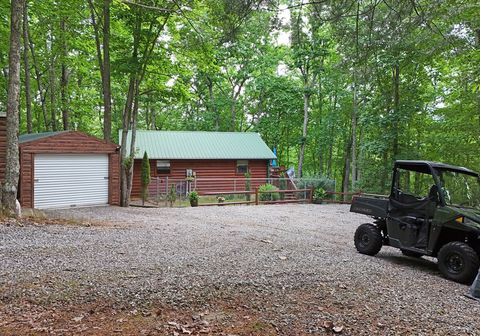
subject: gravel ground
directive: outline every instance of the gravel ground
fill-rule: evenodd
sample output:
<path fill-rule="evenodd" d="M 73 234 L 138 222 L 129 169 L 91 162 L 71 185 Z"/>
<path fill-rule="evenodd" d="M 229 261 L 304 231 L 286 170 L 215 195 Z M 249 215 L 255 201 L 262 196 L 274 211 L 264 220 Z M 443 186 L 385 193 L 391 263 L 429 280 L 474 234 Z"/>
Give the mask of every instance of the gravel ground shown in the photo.
<path fill-rule="evenodd" d="M 334 333 L 333 329 L 344 335 L 480 335 L 480 304 L 464 297 L 468 287 L 443 279 L 437 270 L 434 260 L 429 258 L 415 259 L 402 256 L 398 250 L 386 247 L 375 257 L 357 254 L 353 245 L 353 233 L 358 225 L 370 220 L 365 216 L 349 213 L 346 205 L 284 205 L 280 206 L 236 206 L 156 209 L 104 207 L 57 211 L 49 214 L 97 223 L 93 226 L 53 225 L 0 226 L 0 334 L 16 334 L 15 330 L 30 330 L 30 334 L 108 334 L 106 330 L 119 333 L 173 335 L 189 334 L 244 335 L 297 335 Z M 103 318 L 97 308 L 99 302 L 113 309 L 107 313 L 115 317 Z M 105 323 L 109 320 L 115 321 L 117 329 L 108 329 Z M 128 329 L 140 325 L 143 329 Z"/>

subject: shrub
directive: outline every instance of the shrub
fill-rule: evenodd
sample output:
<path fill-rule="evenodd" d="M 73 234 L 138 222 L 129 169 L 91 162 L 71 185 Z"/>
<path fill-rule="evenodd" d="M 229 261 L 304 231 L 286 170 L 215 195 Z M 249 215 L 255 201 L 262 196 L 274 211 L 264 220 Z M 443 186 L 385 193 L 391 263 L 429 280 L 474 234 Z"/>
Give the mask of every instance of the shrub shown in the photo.
<path fill-rule="evenodd" d="M 199 195 L 197 191 L 193 191 L 188 194 L 189 200 L 190 202 L 194 201 L 198 201 L 199 197 Z"/>
<path fill-rule="evenodd" d="M 167 195 L 167 200 L 171 208 L 172 207 L 175 202 L 177 197 L 176 190 L 176 185 L 174 184 L 172 184 L 170 189 Z"/>
<path fill-rule="evenodd" d="M 313 200 L 318 201 L 320 201 L 326 198 L 327 196 L 327 195 L 326 191 L 322 188 L 316 188 L 314 191 L 313 196 Z"/>
<path fill-rule="evenodd" d="M 145 202 L 145 201 L 148 197 L 148 187 L 150 183 L 150 165 L 147 153 L 145 150 L 144 155 L 142 160 L 141 169 L 141 188 L 142 206 Z"/>
<path fill-rule="evenodd" d="M 259 187 L 259 197 L 260 201 L 276 201 L 280 199 L 280 195 L 278 192 L 274 192 L 278 190 L 275 186 L 272 185 L 267 183 L 268 184 L 264 184 Z M 272 191 L 273 192 L 268 192 L 268 191 Z"/>
<path fill-rule="evenodd" d="M 334 191 L 335 187 L 335 180 L 329 179 L 328 177 L 322 176 L 318 175 L 320 176 L 311 176 L 307 178 L 301 179 L 297 182 L 297 188 L 302 189 L 308 189 L 312 188 L 316 189 L 321 188 L 325 190 L 332 191 Z"/>

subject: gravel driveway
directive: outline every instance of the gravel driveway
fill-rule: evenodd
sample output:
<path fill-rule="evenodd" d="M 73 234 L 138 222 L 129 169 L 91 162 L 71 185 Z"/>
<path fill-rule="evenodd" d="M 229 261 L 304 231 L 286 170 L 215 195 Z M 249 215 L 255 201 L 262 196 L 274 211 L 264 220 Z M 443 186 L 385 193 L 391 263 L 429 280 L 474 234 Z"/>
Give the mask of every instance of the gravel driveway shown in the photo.
<path fill-rule="evenodd" d="M 56 211 L 53 215 L 103 223 L 91 226 L 28 225 L 24 227 L 0 225 L 0 334 L 15 334 L 15 330 L 29 330 L 33 334 L 87 334 L 98 335 L 114 333 L 125 334 L 180 335 L 184 334 L 239 335 L 287 335 L 334 334 L 333 328 L 343 335 L 480 335 L 480 304 L 464 297 L 468 287 L 445 280 L 440 275 L 433 260 L 427 258 L 415 259 L 402 256 L 398 250 L 386 247 L 374 258 L 356 253 L 352 239 L 354 231 L 359 224 L 370 221 L 366 216 L 348 213 L 348 206 L 334 205 L 283 205 L 279 206 L 235 206 L 155 209 L 106 207 Z"/>

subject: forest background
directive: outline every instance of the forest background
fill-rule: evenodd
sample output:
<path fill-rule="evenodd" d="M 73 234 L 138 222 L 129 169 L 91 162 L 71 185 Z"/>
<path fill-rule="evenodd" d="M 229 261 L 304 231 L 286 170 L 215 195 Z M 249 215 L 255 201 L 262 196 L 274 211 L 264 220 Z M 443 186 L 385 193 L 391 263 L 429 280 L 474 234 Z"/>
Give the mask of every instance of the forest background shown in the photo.
<path fill-rule="evenodd" d="M 394 159 L 417 159 L 441 161 L 480 170 L 480 6 L 476 0 L 361 0 L 316 1 L 258 0 L 50 0 L 29 0 L 21 13 L 21 70 L 20 134 L 26 133 L 75 129 L 118 143 L 118 129 L 135 129 L 258 132 L 271 148 L 277 148 L 279 165 L 294 166 L 299 176 L 324 176 L 337 180 L 337 189 L 386 193 Z M 0 113 L 6 113 L 10 20 L 10 0 L 0 0 Z"/>

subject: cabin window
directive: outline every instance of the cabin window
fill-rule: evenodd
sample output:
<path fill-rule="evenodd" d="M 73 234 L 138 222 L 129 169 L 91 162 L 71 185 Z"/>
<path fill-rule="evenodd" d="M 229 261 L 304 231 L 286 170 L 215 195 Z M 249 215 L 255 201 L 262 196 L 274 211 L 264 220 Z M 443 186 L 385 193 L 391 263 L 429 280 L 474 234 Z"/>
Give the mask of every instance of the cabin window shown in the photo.
<path fill-rule="evenodd" d="M 237 163 L 237 169 L 236 167 L 237 174 L 244 174 L 248 172 L 248 160 L 238 160 Z"/>
<path fill-rule="evenodd" d="M 156 163 L 156 170 L 157 174 L 169 174 L 170 172 L 170 160 L 157 160 Z"/>

